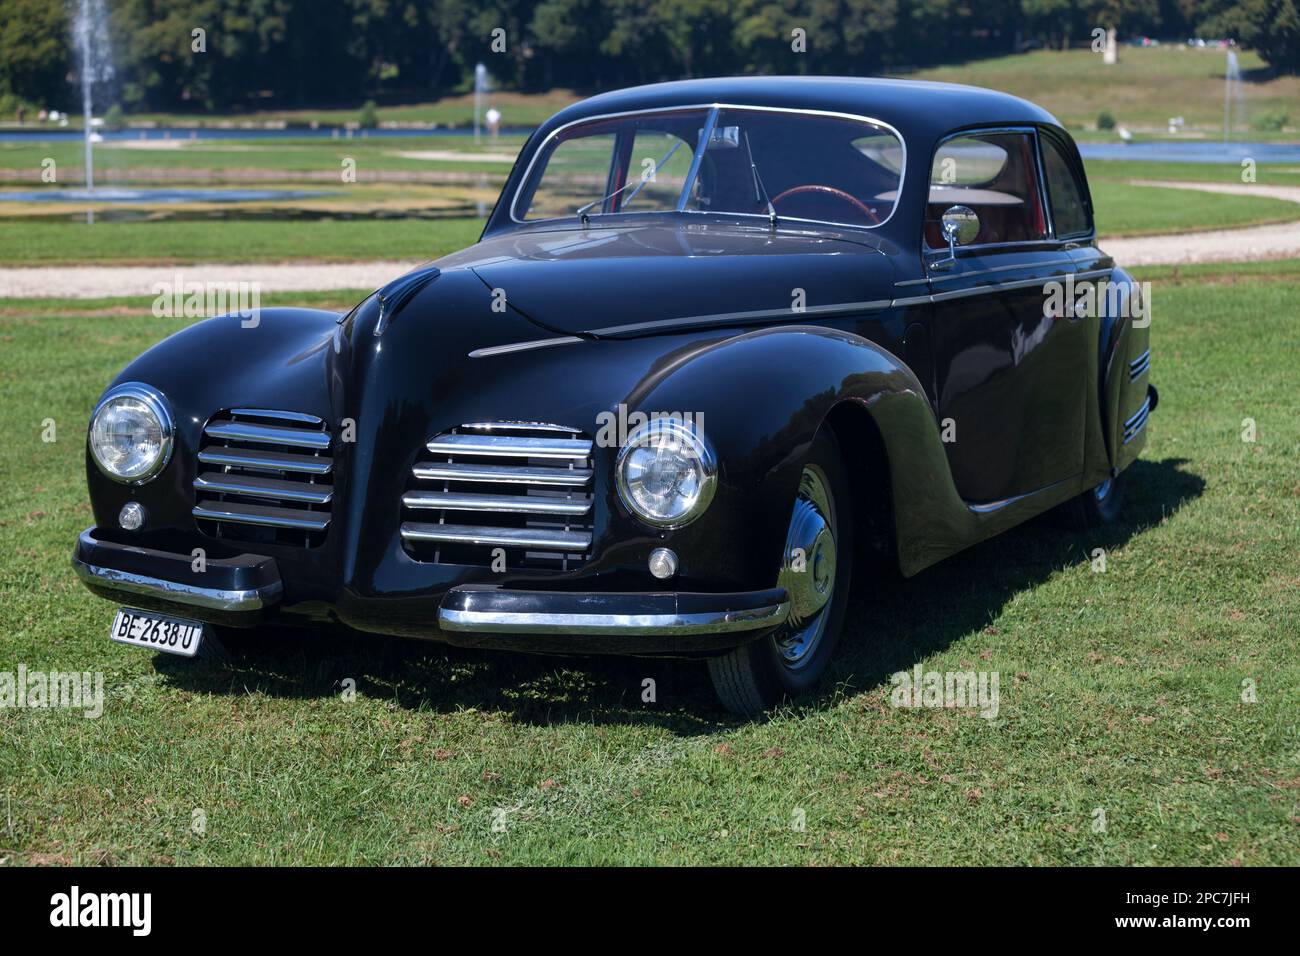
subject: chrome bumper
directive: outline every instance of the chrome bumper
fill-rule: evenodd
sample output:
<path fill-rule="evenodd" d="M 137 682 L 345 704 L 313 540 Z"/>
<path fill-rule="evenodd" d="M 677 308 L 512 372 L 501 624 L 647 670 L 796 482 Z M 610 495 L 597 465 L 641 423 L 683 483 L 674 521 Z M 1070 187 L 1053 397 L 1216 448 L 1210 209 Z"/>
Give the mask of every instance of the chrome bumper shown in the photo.
<path fill-rule="evenodd" d="M 529 638 L 554 638 L 571 649 L 636 653 L 638 648 L 658 652 L 690 652 L 735 646 L 783 624 L 791 608 L 784 588 L 750 592 L 720 593 L 667 592 L 655 593 L 606 593 L 509 590 L 485 586 L 465 586 L 448 591 L 438 610 L 439 629 L 450 635 L 518 635 L 526 640 L 511 644 L 542 648 L 557 642 Z M 475 644 L 504 643 L 491 640 L 455 641 Z"/>
<path fill-rule="evenodd" d="M 249 554 L 227 559 L 208 559 L 204 571 L 194 571 L 191 556 L 96 539 L 91 528 L 81 533 L 71 561 L 75 573 L 90 590 L 100 596 L 148 609 L 173 611 L 216 623 L 253 624 L 279 602 L 284 589 L 273 559 Z"/>

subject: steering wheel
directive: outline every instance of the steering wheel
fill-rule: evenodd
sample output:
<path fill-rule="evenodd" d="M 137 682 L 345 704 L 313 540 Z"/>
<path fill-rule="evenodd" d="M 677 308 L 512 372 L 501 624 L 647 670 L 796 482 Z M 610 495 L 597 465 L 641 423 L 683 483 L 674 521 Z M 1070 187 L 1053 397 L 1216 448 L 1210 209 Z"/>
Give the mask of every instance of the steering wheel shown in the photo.
<path fill-rule="evenodd" d="M 807 184 L 790 188 L 782 192 L 771 200 L 774 207 L 784 200 L 793 196 L 803 194 L 813 194 L 826 195 L 847 202 L 864 215 L 874 224 L 880 224 L 881 220 L 875 211 L 850 194 L 837 188 L 821 184 Z"/>

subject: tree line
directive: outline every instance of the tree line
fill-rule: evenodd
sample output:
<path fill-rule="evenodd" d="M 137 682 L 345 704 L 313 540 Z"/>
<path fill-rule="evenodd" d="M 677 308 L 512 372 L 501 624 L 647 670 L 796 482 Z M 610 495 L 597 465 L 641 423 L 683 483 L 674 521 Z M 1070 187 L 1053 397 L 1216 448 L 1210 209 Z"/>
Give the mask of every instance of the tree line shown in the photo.
<path fill-rule="evenodd" d="M 1300 0 L 456 0 L 108 0 L 109 40 L 115 62 L 106 97 L 130 111 L 219 111 L 354 104 L 365 97 L 387 102 L 426 100 L 468 89 L 476 62 L 484 62 L 496 84 L 527 92 L 560 86 L 585 91 L 681 77 L 748 73 L 873 74 L 1002 54 L 1041 44 L 1058 48 L 1091 43 L 1094 29 L 1115 27 L 1123 35 L 1231 37 L 1259 51 L 1274 71 L 1300 72 Z M 79 65 L 69 29 L 76 0 L 0 0 L 0 113 L 19 106 L 70 109 L 78 100 L 73 85 Z"/>

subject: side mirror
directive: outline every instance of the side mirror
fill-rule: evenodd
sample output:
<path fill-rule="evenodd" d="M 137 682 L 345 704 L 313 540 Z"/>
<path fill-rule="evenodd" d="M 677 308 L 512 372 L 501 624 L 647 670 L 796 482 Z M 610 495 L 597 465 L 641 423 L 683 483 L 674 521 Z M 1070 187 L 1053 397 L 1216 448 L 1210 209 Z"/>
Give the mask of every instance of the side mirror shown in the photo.
<path fill-rule="evenodd" d="M 955 246 L 971 244 L 979 234 L 980 224 L 977 214 L 969 207 L 962 205 L 954 205 L 945 210 L 941 218 L 942 233 L 949 245 L 949 260 L 955 260 Z"/>

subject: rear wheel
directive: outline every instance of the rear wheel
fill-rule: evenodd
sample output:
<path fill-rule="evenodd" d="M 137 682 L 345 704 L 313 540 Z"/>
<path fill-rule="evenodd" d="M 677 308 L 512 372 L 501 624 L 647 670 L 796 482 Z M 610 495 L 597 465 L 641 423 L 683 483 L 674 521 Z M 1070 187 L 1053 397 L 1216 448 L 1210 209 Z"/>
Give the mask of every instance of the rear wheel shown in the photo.
<path fill-rule="evenodd" d="M 1127 481 L 1127 470 L 1070 500 L 1062 506 L 1061 515 L 1064 522 L 1070 529 L 1082 532 L 1115 524 L 1121 519 Z"/>
<path fill-rule="evenodd" d="M 825 429 L 815 438 L 809 460 L 803 469 L 791 517 L 778 584 L 786 589 L 790 603 L 790 615 L 778 631 L 708 661 L 710 676 L 720 699 L 729 712 L 755 718 L 784 700 L 812 691 L 823 677 L 839 638 L 848 597 L 853 551 L 853 521 L 847 478 L 837 444 Z"/>

